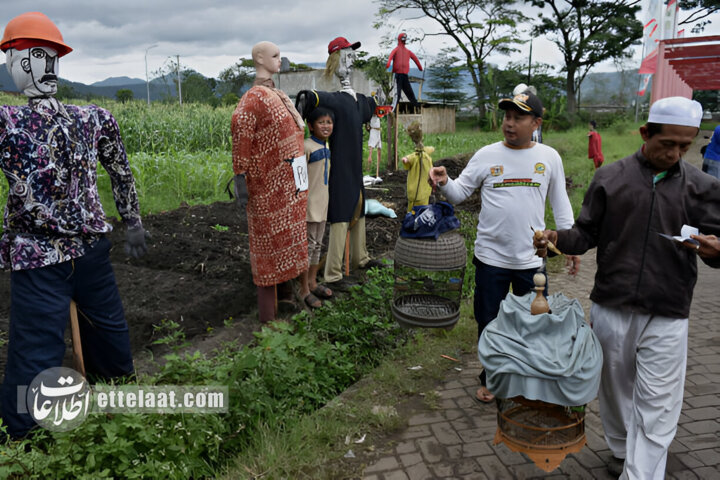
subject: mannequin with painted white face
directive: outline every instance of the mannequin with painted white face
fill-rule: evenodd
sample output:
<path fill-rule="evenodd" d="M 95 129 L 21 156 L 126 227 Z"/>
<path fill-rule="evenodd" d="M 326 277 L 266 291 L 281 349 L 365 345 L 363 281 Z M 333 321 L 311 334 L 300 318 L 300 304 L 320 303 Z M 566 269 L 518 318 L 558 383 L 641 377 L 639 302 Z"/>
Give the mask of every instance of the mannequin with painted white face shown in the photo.
<path fill-rule="evenodd" d="M 333 164 L 328 181 L 330 198 L 327 218 L 330 225 L 330 232 L 324 274 L 324 283 L 334 291 L 346 291 L 354 280 L 343 276 L 343 256 L 348 238 L 350 247 L 348 256 L 351 268 L 366 268 L 383 265 L 370 257 L 366 245 L 364 206 L 365 202 L 362 165 L 363 138 L 362 125 L 370 121 L 377 105 L 373 98 L 354 91 L 350 82 L 354 62 L 356 58 L 355 50 L 360 47 L 360 42 L 350 43 L 345 37 L 337 37 L 329 43 L 325 72 L 325 78 L 335 75 L 341 82 L 340 92 L 326 92 L 307 90 L 298 92 L 296 104 L 305 117 L 316 107 L 323 107 L 333 111 L 335 118 L 335 125 L 329 140 Z"/>
<path fill-rule="evenodd" d="M 59 59 L 57 51 L 53 48 L 42 46 L 37 46 L 23 50 L 9 49 L 6 53 L 6 66 L 17 88 L 26 96 L 31 98 L 52 96 L 56 94 L 59 65 Z"/>
<path fill-rule="evenodd" d="M 8 183 L 8 198 L 0 243 L 0 268 L 11 270 L 10 329 L 5 375 L 0 394 L 2 421 L 12 438 L 24 436 L 35 424 L 31 416 L 18 410 L 18 386 L 27 385 L 44 369 L 61 366 L 65 350 L 64 335 L 73 299 L 82 315 L 79 326 L 87 375 L 109 380 L 130 375 L 134 371 L 127 324 L 109 256 L 110 241 L 106 236 L 113 228 L 106 218 L 97 190 L 98 163 L 103 166 L 110 180 L 117 210 L 127 227 L 125 253 L 136 258 L 144 254 L 147 248 L 133 176 L 116 122 L 110 112 L 94 105 L 81 106 L 65 104 L 56 99 L 59 58 L 72 51 L 53 22 L 41 12 L 27 12 L 7 22 L 0 43 L 0 50 L 6 53 L 7 67 L 18 89 L 29 98 L 25 105 L 0 105 L 0 151 L 13 153 L 0 157 L 0 168 Z"/>
<path fill-rule="evenodd" d="M 345 48 L 340 50 L 340 59 L 338 67 L 334 74 L 339 78 L 341 85 L 341 90 L 350 94 L 355 98 L 356 97 L 355 92 L 351 85 L 351 79 L 353 64 L 357 58 L 355 51 L 351 48 Z"/>

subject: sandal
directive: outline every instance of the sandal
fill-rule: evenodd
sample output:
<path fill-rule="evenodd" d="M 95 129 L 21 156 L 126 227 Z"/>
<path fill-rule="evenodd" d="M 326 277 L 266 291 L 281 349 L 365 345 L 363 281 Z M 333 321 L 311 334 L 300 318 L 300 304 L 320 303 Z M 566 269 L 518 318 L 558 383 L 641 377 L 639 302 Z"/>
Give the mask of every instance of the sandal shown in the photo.
<path fill-rule="evenodd" d="M 308 295 L 304 297 L 303 301 L 309 308 L 314 309 L 322 307 L 322 302 L 312 293 L 308 293 Z"/>
<path fill-rule="evenodd" d="M 495 399 L 495 395 L 490 392 L 486 386 L 481 386 L 476 393 L 475 399 L 480 402 L 485 403 L 492 403 Z"/>
<path fill-rule="evenodd" d="M 334 295 L 333 294 L 332 290 L 325 286 L 320 284 L 319 284 L 310 292 L 313 294 L 317 297 L 326 299 L 330 298 Z"/>

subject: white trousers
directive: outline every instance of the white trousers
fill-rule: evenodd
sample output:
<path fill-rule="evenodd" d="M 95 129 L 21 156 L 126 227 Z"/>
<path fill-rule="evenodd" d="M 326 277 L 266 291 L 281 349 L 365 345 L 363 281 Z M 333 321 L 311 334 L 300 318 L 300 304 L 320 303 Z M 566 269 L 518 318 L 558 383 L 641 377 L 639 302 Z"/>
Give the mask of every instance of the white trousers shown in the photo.
<path fill-rule="evenodd" d="M 599 396 L 600 414 L 607 443 L 616 458 L 625 458 L 625 467 L 620 479 L 664 479 L 668 449 L 676 433 L 682 404 L 687 358 L 688 320 L 651 315 L 604 307 L 593 302 L 590 313 L 593 330 L 602 345 L 604 358 Z"/>

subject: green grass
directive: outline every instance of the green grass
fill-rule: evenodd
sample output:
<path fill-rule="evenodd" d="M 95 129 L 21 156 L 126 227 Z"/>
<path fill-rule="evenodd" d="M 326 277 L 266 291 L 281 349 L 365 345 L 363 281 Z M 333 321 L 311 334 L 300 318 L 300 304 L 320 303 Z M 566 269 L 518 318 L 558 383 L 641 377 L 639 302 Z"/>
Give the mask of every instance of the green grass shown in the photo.
<path fill-rule="evenodd" d="M 381 364 L 355 385 L 320 410 L 281 425 L 265 424 L 222 476 L 222 480 L 261 478 L 325 479 L 348 478 L 361 478 L 364 465 L 358 462 L 344 463 L 341 458 L 351 449 L 357 455 L 372 451 L 380 439 L 405 427 L 408 422 L 401 409 L 393 408 L 404 401 L 421 394 L 430 409 L 436 396 L 434 389 L 449 369 L 456 365 L 440 356 L 447 355 L 456 358 L 475 350 L 476 326 L 470 306 L 466 304 L 462 309 L 460 321 L 452 331 L 430 330 L 418 331 L 413 340 L 395 350 L 383 360 Z M 361 445 L 353 442 L 365 434 L 367 439 Z M 422 370 L 409 371 L 408 367 L 422 365 Z M 381 415 L 372 411 L 375 406 L 380 407 Z M 351 439 L 350 444 L 344 444 L 347 436 Z"/>
<path fill-rule="evenodd" d="M 231 154 L 226 151 L 209 151 L 188 152 L 182 151 L 160 154 L 137 153 L 129 156 L 129 161 L 135 178 L 142 215 L 175 209 L 182 203 L 193 204 L 205 204 L 230 198 L 224 189 L 233 175 Z M 109 177 L 103 168 L 98 168 L 98 188 L 103 206 L 108 216 L 118 216 L 112 195 Z"/>
<path fill-rule="evenodd" d="M 117 119 L 135 177 L 142 214 L 174 209 L 183 203 L 193 204 L 208 203 L 229 198 L 224 191 L 225 186 L 232 176 L 231 159 L 230 123 L 233 107 L 213 107 L 191 103 L 183 105 L 154 103 L 149 107 L 142 101 L 122 103 L 111 100 L 98 101 L 101 106 L 110 110 Z M 574 186 L 569 193 L 574 212 L 578 213 L 584 192 L 594 173 L 592 162 L 587 157 L 587 132 L 584 126 L 564 132 L 545 132 L 545 142 L 558 150 L 564 162 L 566 175 L 571 178 Z M 456 133 L 424 135 L 424 144 L 435 147 L 434 160 L 475 151 L 484 146 L 502 139 L 501 131 L 489 132 L 479 131 L 469 123 L 458 122 Z M 622 121 L 601 130 L 606 163 L 610 163 L 631 153 L 642 144 L 636 126 Z M 117 216 L 110 190 L 109 181 L 104 169 L 99 168 L 98 173 L 101 199 L 108 215 Z M 413 152 L 414 146 L 406 132 L 399 133 L 399 157 Z M 24 97 L 0 93 L 0 102 L 7 104 L 21 104 L 27 102 Z M 366 173 L 375 174 L 366 164 L 367 152 L 367 132 L 363 145 L 363 163 Z M 7 184 L 0 181 L 0 201 L 4 206 L 7 193 Z M 381 175 L 387 171 L 386 158 L 382 158 Z M 548 226 L 554 226 L 551 214 L 547 220 Z"/>
<path fill-rule="evenodd" d="M 276 324 L 255 334 L 255 342 L 245 345 L 230 341 L 208 356 L 198 352 L 184 353 L 172 347 L 158 373 L 137 379 L 139 385 L 225 385 L 230 390 L 228 414 L 168 415 L 91 414 L 83 424 L 67 432 L 52 432 L 41 430 L 31 438 L 0 444 L 0 477 L 35 478 L 165 478 L 169 479 L 212 478 L 238 455 L 251 449 L 265 438 L 286 431 L 304 417 L 315 412 L 373 369 L 388 355 L 411 339 L 410 333 L 400 328 L 390 317 L 390 301 L 392 293 L 392 270 L 383 269 L 368 271 L 368 280 L 345 296 L 315 311 L 312 316 L 304 312 L 295 316 L 292 324 Z M 158 328 L 165 336 L 158 341 L 183 348 L 185 337 L 177 325 L 167 322 Z M 279 437 L 275 450 L 281 459 L 286 439 Z M 393 423 L 392 415 L 381 421 Z"/>
<path fill-rule="evenodd" d="M 232 143 L 230 129 L 231 117 L 234 107 L 213 107 L 201 104 L 185 104 L 181 106 L 173 104 L 153 103 L 148 107 L 145 103 L 137 101 L 125 103 L 109 101 L 102 101 L 101 106 L 108 109 L 114 116 L 118 122 L 127 152 L 132 153 L 142 152 L 146 153 L 163 154 L 170 152 L 197 152 L 211 150 L 230 151 Z"/>
<path fill-rule="evenodd" d="M 544 134 L 544 142 L 556 149 L 562 158 L 566 177 L 572 180 L 572 186 L 568 191 L 575 218 L 579 213 L 584 195 L 595 173 L 593 161 L 587 158 L 588 145 L 587 128 L 574 128 L 564 132 L 548 132 Z M 634 153 L 643 143 L 638 131 L 640 124 L 637 124 L 621 124 L 600 132 L 602 139 L 602 146 L 605 160 L 603 165 L 607 165 Z M 550 229 L 556 225 L 548 207 L 546 211 L 546 223 Z"/>
<path fill-rule="evenodd" d="M 232 386 L 232 412 L 226 416 L 166 416 L 92 418 L 78 430 L 64 434 L 43 433 L 35 440 L 8 446 L 1 452 L 11 463 L 0 462 L 5 473 L 80 478 L 122 477 L 159 478 L 216 477 L 220 471 L 228 478 L 334 478 L 351 473 L 333 470 L 348 448 L 343 441 L 347 435 L 356 438 L 367 432 L 376 439 L 403 426 L 404 419 L 391 414 L 375 415 L 372 406 L 390 406 L 423 392 L 430 408 L 436 400 L 431 391 L 449 366 L 440 354 L 456 357 L 474 349 L 475 327 L 470 306 L 463 304 L 459 325 L 451 332 L 422 332 L 400 347 L 388 310 L 391 290 L 387 271 L 361 286 L 353 295 L 309 316 L 298 317 L 294 331 L 262 332 L 253 346 L 224 346 L 214 357 L 170 355 L 161 373 L 147 382 L 189 384 L 221 382 Z M 207 203 L 225 198 L 224 187 L 232 175 L 229 138 L 230 108 L 161 105 L 123 104 L 109 101 L 103 103 L 118 119 L 136 181 L 143 214 L 172 209 L 183 203 Z M 595 170 L 587 156 L 587 130 L 580 128 L 566 132 L 546 132 L 546 141 L 561 153 L 567 174 L 578 187 L 570 193 L 576 213 L 583 193 Z M 502 138 L 500 132 L 479 132 L 463 126 L 456 134 L 427 134 L 424 143 L 436 147 L 435 159 L 471 152 Z M 620 125 L 601 132 L 608 164 L 633 152 L 641 143 L 639 135 L 631 133 L 633 126 Z M 106 172 L 99 168 L 99 190 L 108 215 L 116 215 Z M 463 233 L 471 256 L 476 216 L 461 214 Z M 401 133 L 399 151 L 401 156 L 414 150 L 409 138 Z M 468 268 L 464 284 L 465 298 L 472 296 L 472 268 Z M 364 380 L 337 399 L 326 402 L 366 372 Z M 24 98 L 0 96 L 2 103 L 24 103 Z M 0 181 L 0 201 L 4 204 L 7 186 Z M 424 369 L 413 373 L 406 368 L 421 362 Z"/>
<path fill-rule="evenodd" d="M 434 161 L 444 158 L 476 151 L 486 145 L 502 140 L 502 133 L 481 131 L 467 124 L 457 124 L 455 133 L 427 134 L 423 135 L 423 145 L 435 147 L 435 152 L 431 155 Z M 398 133 L 398 169 L 402 170 L 401 158 L 414 152 L 415 148 L 414 144 L 403 129 Z M 387 128 L 384 120 L 383 122 L 382 132 L 383 146 L 380 168 L 381 177 L 387 170 Z M 368 134 L 366 131 L 363 142 L 363 167 L 365 174 L 375 175 L 374 162 L 372 169 L 367 166 L 368 149 L 367 144 Z M 373 151 L 373 162 L 376 161 L 377 152 Z"/>
<path fill-rule="evenodd" d="M 170 152 L 196 152 L 210 150 L 231 151 L 230 121 L 234 107 L 228 106 L 214 108 L 208 105 L 191 103 L 182 105 L 153 102 L 149 107 L 145 102 L 137 100 L 124 103 L 108 99 L 95 99 L 95 104 L 110 111 L 117 120 L 125 147 L 128 154 L 142 153 L 166 154 Z M 26 97 L 0 93 L 0 105 L 18 105 L 27 103 Z M 85 105 L 91 102 L 80 100 L 73 100 L 66 103 L 81 105 Z"/>

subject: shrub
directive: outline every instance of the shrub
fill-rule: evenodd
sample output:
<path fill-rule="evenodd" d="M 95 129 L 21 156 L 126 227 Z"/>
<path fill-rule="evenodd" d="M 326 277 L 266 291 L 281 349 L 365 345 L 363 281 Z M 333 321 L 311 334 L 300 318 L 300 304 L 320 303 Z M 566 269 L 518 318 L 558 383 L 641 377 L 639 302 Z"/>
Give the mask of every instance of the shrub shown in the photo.
<path fill-rule="evenodd" d="M 278 323 L 275 330 L 266 328 L 256 334 L 256 343 L 242 347 L 232 343 L 226 344 L 211 357 L 198 353 L 181 355 L 175 352 L 166 356 L 166 363 L 157 375 L 138 380 L 141 385 L 228 385 L 230 392 L 230 405 L 228 414 L 184 415 L 110 415 L 92 414 L 79 428 L 63 433 L 41 431 L 29 439 L 0 445 L 0 477 L 96 479 L 105 478 L 152 478 L 175 479 L 211 477 L 244 448 L 258 429 L 267 422 L 282 426 L 285 421 L 313 411 L 325 404 L 375 366 L 385 354 L 407 338 L 409 331 L 400 329 L 390 317 L 389 306 L 392 293 L 392 275 L 390 269 L 370 270 L 367 282 L 352 289 L 349 295 L 315 311 L 313 316 L 303 313 L 295 317 L 295 327 Z M 182 334 L 172 336 L 182 342 Z"/>

